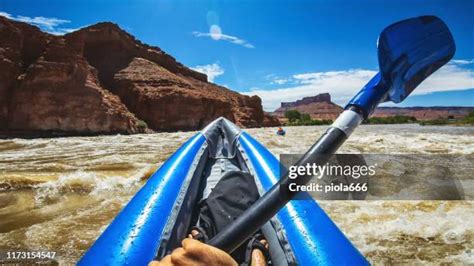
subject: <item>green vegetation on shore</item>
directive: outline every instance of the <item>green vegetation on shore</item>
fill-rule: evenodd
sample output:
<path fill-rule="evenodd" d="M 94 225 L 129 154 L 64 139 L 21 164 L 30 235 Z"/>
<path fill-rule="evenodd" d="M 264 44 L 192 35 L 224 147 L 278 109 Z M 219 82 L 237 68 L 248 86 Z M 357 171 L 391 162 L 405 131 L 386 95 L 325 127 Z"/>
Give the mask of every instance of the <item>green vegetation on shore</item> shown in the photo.
<path fill-rule="evenodd" d="M 397 116 L 381 117 L 374 117 L 370 118 L 365 121 L 364 120 L 364 124 L 399 124 L 412 123 L 416 123 L 417 121 L 418 120 L 414 117 L 410 116 L 406 116 L 396 115 Z"/>
<path fill-rule="evenodd" d="M 149 127 L 148 126 L 146 122 L 142 120 L 138 120 L 137 124 L 136 125 L 137 128 L 140 133 L 143 133 L 147 131 L 145 130 Z"/>
<path fill-rule="evenodd" d="M 409 116 L 404 116 L 400 115 L 385 117 L 373 117 L 368 119 L 363 122 L 365 124 L 396 124 L 417 123 L 421 125 L 469 125 L 474 126 L 474 112 L 470 112 L 467 116 L 458 119 L 452 118 L 441 118 L 433 120 L 429 120 L 419 121 L 415 117 Z M 301 113 L 297 110 L 290 110 L 285 112 L 285 118 L 289 119 L 285 126 L 297 126 L 320 125 L 328 125 L 332 123 L 332 120 L 316 120 L 311 118 L 309 114 Z"/>
<path fill-rule="evenodd" d="M 287 126 L 299 126 L 320 125 L 328 125 L 332 123 L 334 121 L 330 120 L 322 120 L 312 119 L 309 114 L 301 113 L 297 110 L 290 110 L 285 112 L 285 116 L 288 120 L 288 122 L 284 124 Z"/>
<path fill-rule="evenodd" d="M 470 112 L 468 115 L 462 118 L 458 119 L 439 119 L 424 121 L 419 121 L 420 125 L 469 125 L 474 126 L 474 112 Z"/>

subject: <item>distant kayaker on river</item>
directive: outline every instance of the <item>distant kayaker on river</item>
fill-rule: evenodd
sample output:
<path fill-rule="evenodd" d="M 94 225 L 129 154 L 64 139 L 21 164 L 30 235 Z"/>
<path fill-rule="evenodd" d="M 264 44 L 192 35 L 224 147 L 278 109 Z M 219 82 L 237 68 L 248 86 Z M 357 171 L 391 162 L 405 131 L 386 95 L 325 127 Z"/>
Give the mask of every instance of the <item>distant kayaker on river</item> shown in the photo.
<path fill-rule="evenodd" d="M 284 136 L 286 133 L 286 132 L 283 128 L 279 127 L 276 133 L 278 135 Z"/>

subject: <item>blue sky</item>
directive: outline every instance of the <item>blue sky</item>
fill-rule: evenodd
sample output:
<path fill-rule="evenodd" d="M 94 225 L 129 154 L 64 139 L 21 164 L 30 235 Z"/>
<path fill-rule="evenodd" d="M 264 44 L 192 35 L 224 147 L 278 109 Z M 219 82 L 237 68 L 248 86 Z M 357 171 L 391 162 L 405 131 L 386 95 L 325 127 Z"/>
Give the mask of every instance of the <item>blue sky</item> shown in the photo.
<path fill-rule="evenodd" d="M 186 65 L 207 73 L 214 82 L 250 95 L 257 94 L 262 98 L 266 110 L 272 110 L 278 106 L 280 101 L 289 101 L 323 92 L 330 92 L 337 103 L 343 104 L 374 75 L 377 69 L 376 40 L 381 30 L 393 22 L 410 17 L 429 14 L 437 16 L 444 20 L 451 30 L 456 41 L 457 49 L 454 60 L 423 83 L 415 92 L 418 96 L 406 101 L 405 105 L 465 105 L 474 106 L 474 1 L 304 1 L 97 1 L 44 1 L 0 0 L 0 14 L 38 25 L 45 31 L 60 34 L 102 21 L 113 21 L 145 43 L 158 46 Z"/>

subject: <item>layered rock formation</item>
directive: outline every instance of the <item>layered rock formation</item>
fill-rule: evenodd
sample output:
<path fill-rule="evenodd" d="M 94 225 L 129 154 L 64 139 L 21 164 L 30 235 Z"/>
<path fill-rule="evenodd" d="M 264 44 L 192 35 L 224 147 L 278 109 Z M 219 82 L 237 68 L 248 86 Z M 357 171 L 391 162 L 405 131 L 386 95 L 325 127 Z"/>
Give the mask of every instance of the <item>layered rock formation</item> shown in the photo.
<path fill-rule="evenodd" d="M 322 93 L 315 96 L 305 97 L 300 100 L 298 100 L 294 102 L 281 102 L 281 107 L 284 108 L 288 108 L 300 106 L 307 105 L 314 103 L 329 102 L 331 102 L 331 97 L 329 93 Z"/>
<path fill-rule="evenodd" d="M 458 107 L 454 106 L 444 107 L 438 107 L 377 107 L 371 117 L 410 116 L 415 118 L 421 121 L 425 120 L 446 119 L 454 118 L 455 119 L 463 118 L 471 112 L 474 112 L 474 107 Z M 289 110 L 297 110 L 301 113 L 309 114 L 314 119 L 325 119 L 334 120 L 344 110 L 339 106 L 331 102 L 331 97 L 328 92 L 318 95 L 301 99 L 294 102 L 282 102 L 280 107 L 272 113 L 284 122 L 284 113 Z"/>
<path fill-rule="evenodd" d="M 474 107 L 460 107 L 450 106 L 448 107 L 378 107 L 374 112 L 373 117 L 386 117 L 398 115 L 415 117 L 416 119 L 421 121 L 425 120 L 446 119 L 454 118 L 455 119 L 462 118 L 469 114 L 470 112 L 474 112 Z"/>
<path fill-rule="evenodd" d="M 312 119 L 325 120 L 332 120 L 336 119 L 339 114 L 344 110 L 339 106 L 331 101 L 331 97 L 329 93 L 323 93 L 315 96 L 309 97 L 304 97 L 303 99 L 292 102 L 282 102 L 281 107 L 274 111 L 272 114 L 282 119 L 284 117 L 284 113 L 289 110 L 297 110 L 301 113 L 309 114 Z"/>
<path fill-rule="evenodd" d="M 192 130 L 202 128 L 216 118 L 222 116 L 229 118 L 241 126 L 250 127 L 258 127 L 264 124 L 271 125 L 271 123 L 264 123 L 265 116 L 262 107 L 260 98 L 256 96 L 250 97 L 240 95 L 223 87 L 196 79 L 190 79 L 173 73 L 161 66 L 143 58 L 134 58 L 125 68 L 117 72 L 113 78 L 114 93 L 120 96 L 129 109 L 139 117 L 148 123 L 151 128 L 159 130 Z"/>
<path fill-rule="evenodd" d="M 189 69 L 158 48 L 145 45 L 112 23 L 100 23 L 63 36 L 56 36 L 41 32 L 37 27 L 0 17 L 0 130 L 10 132 L 24 131 L 28 132 L 49 131 L 79 134 L 118 133 L 134 133 L 139 131 L 139 120 L 145 121 L 149 128 L 160 131 L 189 130 L 198 130 L 217 117 L 223 116 L 244 127 L 273 126 L 279 122 L 263 112 L 260 98 L 245 96 L 208 82 L 206 75 Z"/>

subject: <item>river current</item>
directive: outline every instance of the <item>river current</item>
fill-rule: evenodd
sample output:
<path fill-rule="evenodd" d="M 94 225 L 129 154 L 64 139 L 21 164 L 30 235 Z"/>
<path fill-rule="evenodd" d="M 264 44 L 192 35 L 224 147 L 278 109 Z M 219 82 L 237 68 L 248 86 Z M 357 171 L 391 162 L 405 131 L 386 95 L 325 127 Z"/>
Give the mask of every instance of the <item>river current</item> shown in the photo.
<path fill-rule="evenodd" d="M 61 265 L 74 264 L 121 209 L 154 171 L 183 143 L 196 132 L 178 132 L 153 134 L 32 139 L 16 139 L 0 140 L 0 250 L 44 250 L 57 252 L 56 258 Z M 374 201 L 321 201 L 320 204 L 351 241 L 373 264 L 415 264 L 419 263 L 440 264 L 474 264 L 474 201 Z M 444 127 L 409 125 L 362 125 L 340 149 L 340 153 L 474 154 L 474 127 Z M 286 136 L 282 137 L 275 134 L 275 128 L 248 129 L 247 131 L 276 155 L 284 153 L 303 153 L 324 131 L 326 127 L 316 126 L 302 127 L 288 127 Z"/>

